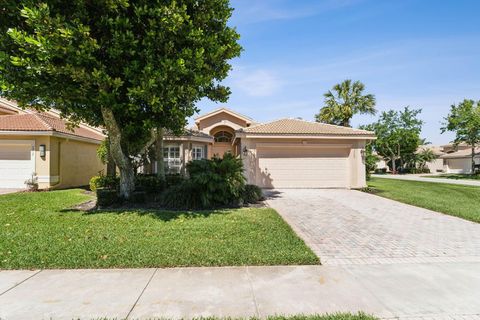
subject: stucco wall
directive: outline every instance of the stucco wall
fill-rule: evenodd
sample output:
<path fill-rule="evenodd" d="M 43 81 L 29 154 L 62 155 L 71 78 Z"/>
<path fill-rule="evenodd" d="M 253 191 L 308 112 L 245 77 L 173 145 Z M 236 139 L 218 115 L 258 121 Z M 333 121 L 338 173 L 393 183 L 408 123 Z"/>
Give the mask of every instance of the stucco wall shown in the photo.
<path fill-rule="evenodd" d="M 198 129 L 203 132 L 209 134 L 212 129 L 217 126 L 227 126 L 235 130 L 246 127 L 247 125 L 246 121 L 238 118 L 225 112 L 220 113 L 212 116 L 202 120 L 198 124 Z"/>
<path fill-rule="evenodd" d="M 58 183 L 52 183 L 51 188 L 64 188 L 82 186 L 88 185 L 91 178 L 101 172 L 105 173 L 106 167 L 99 159 L 97 155 L 98 144 L 95 144 L 68 139 L 52 137 L 50 147 L 51 152 L 50 173 L 56 173 L 59 177 Z"/>
<path fill-rule="evenodd" d="M 278 148 L 282 148 L 281 144 L 309 146 L 314 147 L 319 144 L 328 147 L 329 144 L 333 149 L 341 145 L 345 145 L 345 148 L 349 148 L 347 160 L 348 180 L 348 188 L 361 188 L 366 186 L 365 165 L 362 156 L 362 151 L 365 146 L 365 140 L 331 139 L 278 139 L 256 138 L 241 138 L 241 151 L 245 147 L 248 151 L 248 155 L 242 155 L 244 165 L 245 173 L 248 183 L 257 184 L 262 178 L 258 168 L 257 144 L 268 143 L 279 144 Z M 295 171 L 292 171 L 292 175 L 294 175 Z"/>

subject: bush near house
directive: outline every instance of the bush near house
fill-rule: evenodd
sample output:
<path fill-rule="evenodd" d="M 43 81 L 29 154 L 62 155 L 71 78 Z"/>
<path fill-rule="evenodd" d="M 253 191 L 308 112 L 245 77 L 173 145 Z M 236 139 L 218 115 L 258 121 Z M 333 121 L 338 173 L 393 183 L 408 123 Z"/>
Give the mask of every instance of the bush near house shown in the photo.
<path fill-rule="evenodd" d="M 165 207 L 173 209 L 203 209 L 219 207 L 244 205 L 244 201 L 243 197 L 245 188 L 245 179 L 243 175 L 243 165 L 241 159 L 229 154 L 225 154 L 223 158 L 215 157 L 209 160 L 205 159 L 189 162 L 187 165 L 188 179 L 174 187 L 167 190 L 164 194 L 161 202 Z"/>
<path fill-rule="evenodd" d="M 170 209 L 207 209 L 223 207 L 237 207 L 246 204 L 254 204 L 263 198 L 262 190 L 258 187 L 253 185 L 246 185 L 243 173 L 243 165 L 241 159 L 226 153 L 223 158 L 215 157 L 211 159 L 194 160 L 187 164 L 187 179 L 180 175 L 167 175 L 164 181 L 155 175 L 136 175 L 136 191 L 132 194 L 131 203 L 143 203 L 147 201 L 153 202 L 162 207 Z M 91 190 L 97 190 L 98 205 L 105 207 L 121 202 L 119 196 L 114 197 L 118 190 L 118 178 L 114 178 L 102 176 L 92 177 L 90 184 Z"/>

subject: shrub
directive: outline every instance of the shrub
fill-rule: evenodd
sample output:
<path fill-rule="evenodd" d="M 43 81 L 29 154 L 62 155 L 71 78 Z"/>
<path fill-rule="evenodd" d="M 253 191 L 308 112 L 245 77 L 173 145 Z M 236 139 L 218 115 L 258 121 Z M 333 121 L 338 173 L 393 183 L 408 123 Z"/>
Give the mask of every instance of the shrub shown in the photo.
<path fill-rule="evenodd" d="M 113 177 L 109 176 L 99 175 L 100 176 L 95 176 L 90 179 L 90 184 L 89 182 L 90 189 L 91 191 L 95 191 L 100 188 L 115 190 L 117 190 L 117 189 L 119 185 L 119 178 L 117 177 Z"/>
<path fill-rule="evenodd" d="M 166 190 L 162 195 L 161 202 L 164 207 L 172 209 L 200 209 L 204 208 L 201 202 L 200 197 L 197 192 L 197 187 L 189 180 L 185 180 L 180 183 L 166 189 Z"/>
<path fill-rule="evenodd" d="M 105 207 L 110 206 L 118 202 L 119 200 L 118 195 L 116 190 L 114 189 L 97 188 L 96 190 L 97 198 L 97 205 L 100 207 Z"/>
<path fill-rule="evenodd" d="M 183 209 L 204 208 L 212 208 L 222 206 L 238 205 L 243 203 L 242 197 L 245 184 L 245 179 L 243 175 L 243 165 L 241 159 L 237 158 L 230 154 L 225 154 L 223 158 L 214 158 L 210 160 L 205 159 L 192 161 L 187 164 L 187 168 L 189 179 L 171 187 L 166 191 L 163 197 L 163 203 L 166 207 Z"/>
<path fill-rule="evenodd" d="M 242 198 L 244 202 L 244 203 L 248 203 L 252 204 L 257 202 L 263 199 L 263 194 L 262 189 L 255 185 L 247 184 L 249 185 L 245 185 L 245 186 L 242 193 Z"/>
<path fill-rule="evenodd" d="M 147 200 L 147 192 L 145 191 L 134 191 L 131 196 L 131 197 L 130 201 L 133 203 L 141 204 L 146 202 Z"/>
<path fill-rule="evenodd" d="M 177 185 L 183 182 L 185 179 L 182 175 L 178 174 L 169 174 L 165 176 L 165 178 L 166 188 Z"/>
<path fill-rule="evenodd" d="M 166 186 L 166 181 L 160 178 L 155 175 L 138 175 L 136 178 L 135 182 L 135 186 L 137 191 L 142 191 L 148 194 L 153 194 L 162 192 L 165 188 Z"/>
<path fill-rule="evenodd" d="M 387 168 L 378 168 L 374 170 L 375 174 L 386 174 L 387 172 Z"/>

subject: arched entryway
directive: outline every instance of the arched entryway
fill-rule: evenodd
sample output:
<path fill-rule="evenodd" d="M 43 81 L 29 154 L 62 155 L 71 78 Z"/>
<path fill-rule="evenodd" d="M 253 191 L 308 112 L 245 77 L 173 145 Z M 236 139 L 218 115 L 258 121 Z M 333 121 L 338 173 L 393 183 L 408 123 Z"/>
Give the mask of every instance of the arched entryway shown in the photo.
<path fill-rule="evenodd" d="M 227 126 L 219 126 L 214 128 L 210 131 L 210 135 L 214 137 L 214 142 L 212 148 L 212 155 L 216 155 L 222 158 L 225 153 L 234 153 L 234 149 L 232 144 L 234 139 L 235 133 L 233 129 Z"/>

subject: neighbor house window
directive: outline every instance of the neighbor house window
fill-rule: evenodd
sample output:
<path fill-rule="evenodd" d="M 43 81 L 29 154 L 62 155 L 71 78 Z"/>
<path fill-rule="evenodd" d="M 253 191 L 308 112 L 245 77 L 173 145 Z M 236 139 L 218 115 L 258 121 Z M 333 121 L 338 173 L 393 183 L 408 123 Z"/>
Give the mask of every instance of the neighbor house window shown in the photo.
<path fill-rule="evenodd" d="M 216 142 L 231 142 L 233 137 L 234 136 L 230 133 L 226 131 L 218 131 L 214 136 L 215 143 Z"/>
<path fill-rule="evenodd" d="M 164 147 L 163 151 L 165 170 L 168 173 L 178 173 L 180 172 L 181 164 L 182 164 L 180 154 L 180 146 L 171 145 L 173 146 L 168 146 Z"/>
<path fill-rule="evenodd" d="M 205 158 L 204 151 L 204 147 L 200 146 L 193 146 L 192 149 L 192 158 L 193 160 L 197 160 L 204 159 Z"/>

